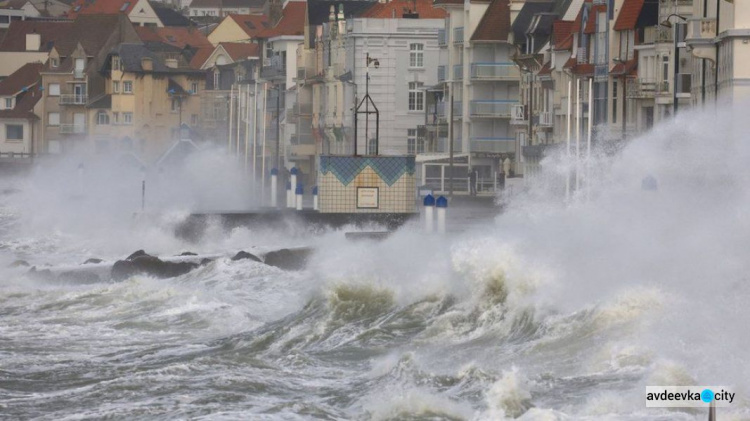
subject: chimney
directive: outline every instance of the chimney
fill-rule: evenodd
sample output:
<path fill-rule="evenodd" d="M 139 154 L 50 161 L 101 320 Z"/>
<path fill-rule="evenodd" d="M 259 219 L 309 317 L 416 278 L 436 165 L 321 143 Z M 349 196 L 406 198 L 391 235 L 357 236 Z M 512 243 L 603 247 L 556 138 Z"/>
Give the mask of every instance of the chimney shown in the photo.
<path fill-rule="evenodd" d="M 35 32 L 26 34 L 26 51 L 39 51 L 41 46 L 41 35 Z"/>
<path fill-rule="evenodd" d="M 342 2 L 340 5 L 339 3 L 338 19 L 339 21 L 343 21 L 345 20 L 344 9 L 344 5 Z"/>
<path fill-rule="evenodd" d="M 152 71 L 153 69 L 153 62 L 151 58 L 149 57 L 143 57 L 141 60 L 141 66 L 144 71 Z"/>
<path fill-rule="evenodd" d="M 335 7 L 334 5 L 330 5 L 329 10 L 329 22 L 335 22 L 336 20 L 336 16 Z"/>
<path fill-rule="evenodd" d="M 169 58 L 165 60 L 165 63 L 166 67 L 176 69 L 178 66 L 178 60 L 174 58 Z"/>

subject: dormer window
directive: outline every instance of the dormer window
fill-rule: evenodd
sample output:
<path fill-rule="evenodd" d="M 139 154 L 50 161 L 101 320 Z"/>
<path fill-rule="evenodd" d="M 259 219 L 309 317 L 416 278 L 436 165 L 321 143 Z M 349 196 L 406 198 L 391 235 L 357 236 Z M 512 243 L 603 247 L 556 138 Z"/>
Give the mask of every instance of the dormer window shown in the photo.
<path fill-rule="evenodd" d="M 59 67 L 59 59 L 55 57 L 52 57 L 50 60 L 52 69 L 53 68 L 55 68 Z"/>
<path fill-rule="evenodd" d="M 121 66 L 120 57 L 118 56 L 112 56 L 112 70 L 121 70 Z"/>
<path fill-rule="evenodd" d="M 13 107 L 13 98 L 11 97 L 7 98 L 5 98 L 5 109 L 12 109 Z"/>

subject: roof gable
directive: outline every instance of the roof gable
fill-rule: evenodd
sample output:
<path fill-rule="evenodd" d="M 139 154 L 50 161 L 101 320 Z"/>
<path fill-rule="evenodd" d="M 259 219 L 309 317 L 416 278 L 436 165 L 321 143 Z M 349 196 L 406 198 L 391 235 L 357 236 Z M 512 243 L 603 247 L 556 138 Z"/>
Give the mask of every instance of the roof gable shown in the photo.
<path fill-rule="evenodd" d="M 14 96 L 25 89 L 36 84 L 36 83 L 39 78 L 39 74 L 43 66 L 41 62 L 35 63 L 28 63 L 20 67 L 20 68 L 0 82 L 0 95 L 5 96 Z"/>
<path fill-rule="evenodd" d="M 305 19 L 307 7 L 306 2 L 302 1 L 289 1 L 283 9 L 282 16 L 278 23 L 273 27 L 262 30 L 257 36 L 259 38 L 270 38 L 282 36 L 302 36 L 304 33 Z"/>
<path fill-rule="evenodd" d="M 233 21 L 247 34 L 249 38 L 252 38 L 262 31 L 270 27 L 269 18 L 267 15 L 245 15 L 233 14 L 224 19 L 229 19 Z"/>
<path fill-rule="evenodd" d="M 495 42 L 508 41 L 508 36 L 511 28 L 510 17 L 510 9 L 509 0 L 492 0 L 479 23 L 471 38 L 471 41 L 493 41 Z"/>

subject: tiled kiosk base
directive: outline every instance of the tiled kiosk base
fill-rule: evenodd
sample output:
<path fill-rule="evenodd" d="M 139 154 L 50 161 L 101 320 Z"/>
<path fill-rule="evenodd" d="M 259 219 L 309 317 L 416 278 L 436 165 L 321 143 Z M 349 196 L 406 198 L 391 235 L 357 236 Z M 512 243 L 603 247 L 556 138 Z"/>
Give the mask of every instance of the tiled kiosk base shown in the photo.
<path fill-rule="evenodd" d="M 411 156 L 319 156 L 318 193 L 320 213 L 345 213 L 358 214 L 363 213 L 402 214 L 417 213 L 415 196 L 416 187 L 415 180 L 415 158 Z"/>

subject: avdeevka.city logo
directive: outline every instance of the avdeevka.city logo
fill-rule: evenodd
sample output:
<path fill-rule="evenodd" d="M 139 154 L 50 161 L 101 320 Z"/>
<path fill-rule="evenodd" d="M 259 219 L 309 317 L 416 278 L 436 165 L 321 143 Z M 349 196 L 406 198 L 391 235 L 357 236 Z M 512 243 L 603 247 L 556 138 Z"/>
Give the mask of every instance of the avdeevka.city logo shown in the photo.
<path fill-rule="evenodd" d="M 729 406 L 734 402 L 736 394 L 728 387 L 724 386 L 646 386 L 646 407 L 705 407 L 712 402 L 717 406 Z"/>

